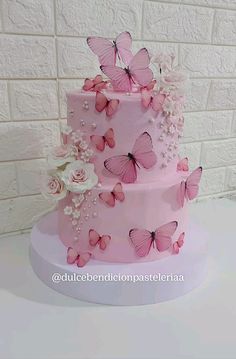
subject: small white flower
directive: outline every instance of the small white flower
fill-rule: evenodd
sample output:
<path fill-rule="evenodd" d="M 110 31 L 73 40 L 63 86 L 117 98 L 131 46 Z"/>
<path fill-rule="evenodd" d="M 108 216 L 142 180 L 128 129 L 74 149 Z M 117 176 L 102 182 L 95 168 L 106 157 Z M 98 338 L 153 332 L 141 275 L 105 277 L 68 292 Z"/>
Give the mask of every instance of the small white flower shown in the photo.
<path fill-rule="evenodd" d="M 166 98 L 163 104 L 163 109 L 166 113 L 170 113 L 170 114 L 174 112 L 175 108 L 175 103 L 172 99 L 171 97 L 166 97 Z"/>
<path fill-rule="evenodd" d="M 88 147 L 88 145 L 86 141 L 82 140 L 83 141 L 80 141 L 79 145 L 79 149 L 83 150 L 84 152 Z"/>
<path fill-rule="evenodd" d="M 151 58 L 152 63 L 156 63 L 162 71 L 166 71 L 171 69 L 173 64 L 174 59 L 174 55 L 172 54 L 165 54 L 160 52 Z"/>
<path fill-rule="evenodd" d="M 73 218 L 75 219 L 79 219 L 80 217 L 80 211 L 79 210 L 75 210 L 73 213 Z"/>
<path fill-rule="evenodd" d="M 82 132 L 79 130 L 75 131 L 73 131 L 71 137 L 72 141 L 76 144 L 82 141 L 83 139 L 83 134 L 84 136 L 83 132 Z"/>
<path fill-rule="evenodd" d="M 67 135 L 69 135 L 72 131 L 72 127 L 66 124 L 62 124 L 61 127 L 61 133 Z"/>
<path fill-rule="evenodd" d="M 80 206 L 84 200 L 85 198 L 83 194 L 79 194 L 81 195 L 75 196 L 72 200 L 72 201 L 74 204 L 76 208 Z"/>
<path fill-rule="evenodd" d="M 73 210 L 71 206 L 66 206 L 64 209 L 64 214 L 70 216 L 72 214 Z"/>
<path fill-rule="evenodd" d="M 61 177 L 65 184 L 66 188 L 70 191 L 74 193 L 83 193 L 93 188 L 97 184 L 98 180 L 98 178 L 94 171 L 94 164 L 89 163 L 85 163 L 81 160 L 77 160 L 72 163 L 68 164 L 66 168 L 62 173 Z"/>
<path fill-rule="evenodd" d="M 176 131 L 176 126 L 172 124 L 172 126 L 171 124 L 168 128 L 168 133 L 173 135 Z"/>
<path fill-rule="evenodd" d="M 78 221 L 75 219 L 72 220 L 72 225 L 75 226 L 78 224 Z"/>

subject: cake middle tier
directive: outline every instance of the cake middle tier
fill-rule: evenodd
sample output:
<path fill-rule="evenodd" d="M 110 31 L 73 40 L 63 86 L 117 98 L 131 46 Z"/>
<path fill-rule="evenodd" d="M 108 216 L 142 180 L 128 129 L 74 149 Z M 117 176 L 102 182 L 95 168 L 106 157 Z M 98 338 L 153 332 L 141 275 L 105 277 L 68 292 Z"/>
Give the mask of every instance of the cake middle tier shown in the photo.
<path fill-rule="evenodd" d="M 143 257 L 139 257 L 136 252 L 135 247 L 130 237 L 130 230 L 135 229 L 146 230 L 151 232 L 155 231 L 162 226 L 171 222 L 176 221 L 177 226 L 172 236 L 172 243 L 178 239 L 181 233 L 185 232 L 187 225 L 187 205 L 180 207 L 177 202 L 177 192 L 182 178 L 181 174 L 177 173 L 164 180 L 145 184 L 122 184 L 122 190 L 124 197 L 120 196 L 116 197 L 113 186 L 109 185 L 102 185 L 97 187 L 83 195 L 75 195 L 71 193 L 64 199 L 59 202 L 59 234 L 60 238 L 66 247 L 72 247 L 79 252 L 87 252 L 92 253 L 92 257 L 101 261 L 116 262 L 136 262 L 157 260 L 172 254 L 172 246 L 163 251 L 159 251 L 153 243 L 148 254 Z M 99 236 L 97 245 L 93 246 L 89 242 L 93 230 L 97 232 Z M 109 236 L 106 249 L 102 248 L 101 239 L 105 235 Z"/>
<path fill-rule="evenodd" d="M 93 161 L 95 165 L 95 169 L 101 183 L 105 184 L 114 183 L 114 177 L 104 166 L 104 161 L 115 156 L 126 155 L 132 152 L 136 141 L 140 135 L 146 132 L 151 136 L 153 150 L 157 157 L 157 161 L 155 165 L 148 169 L 140 168 L 137 172 L 137 179 L 136 183 L 150 183 L 175 173 L 178 159 L 178 150 L 179 138 L 181 131 L 183 118 L 173 120 L 170 116 L 166 116 L 163 112 L 157 113 L 150 106 L 147 110 L 142 106 L 140 93 L 134 93 L 128 94 L 113 92 L 104 92 L 107 98 L 112 99 L 119 99 L 119 104 L 117 110 L 112 116 L 107 116 L 106 111 L 97 111 L 95 107 L 96 101 L 96 93 L 92 92 L 86 92 L 81 90 L 72 92 L 67 94 L 68 110 L 68 124 L 72 127 L 73 131 L 80 130 L 85 134 L 86 140 L 92 147 L 94 151 L 94 156 Z M 111 147 L 106 139 L 106 134 L 109 129 L 113 130 L 115 145 Z M 99 151 L 91 140 L 92 136 L 99 136 L 104 148 Z"/>

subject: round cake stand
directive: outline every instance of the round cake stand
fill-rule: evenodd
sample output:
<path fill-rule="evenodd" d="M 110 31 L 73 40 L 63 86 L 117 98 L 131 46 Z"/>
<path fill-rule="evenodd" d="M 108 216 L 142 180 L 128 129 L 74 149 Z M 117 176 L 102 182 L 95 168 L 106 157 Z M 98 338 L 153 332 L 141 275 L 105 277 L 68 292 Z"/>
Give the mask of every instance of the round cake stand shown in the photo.
<path fill-rule="evenodd" d="M 66 262 L 66 248 L 59 239 L 57 228 L 57 212 L 52 212 L 41 219 L 33 228 L 31 236 L 30 257 L 31 263 L 34 270 L 37 275 L 46 285 L 63 294 L 85 301 L 114 305 L 136 305 L 151 304 L 176 298 L 190 291 L 198 286 L 204 279 L 206 272 L 207 262 L 206 239 L 206 233 L 193 223 L 190 223 L 186 236 L 185 244 L 178 255 L 172 255 L 158 261 L 138 263 L 111 263 L 98 261 L 91 259 L 84 268 L 79 268 L 75 265 L 68 265 Z"/>

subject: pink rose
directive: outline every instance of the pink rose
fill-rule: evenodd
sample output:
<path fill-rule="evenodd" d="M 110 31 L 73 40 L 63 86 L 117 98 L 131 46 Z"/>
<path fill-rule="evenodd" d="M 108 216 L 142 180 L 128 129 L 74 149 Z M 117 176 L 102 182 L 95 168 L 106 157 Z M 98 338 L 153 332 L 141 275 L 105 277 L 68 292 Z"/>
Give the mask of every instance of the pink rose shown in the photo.
<path fill-rule="evenodd" d="M 67 192 L 66 188 L 65 188 L 64 184 L 61 180 L 59 176 L 55 173 L 49 173 L 48 177 L 45 180 L 43 184 L 42 194 L 47 198 L 53 198 L 57 200 L 59 200 L 65 197 Z"/>
<path fill-rule="evenodd" d="M 76 169 L 75 171 L 70 173 L 70 181 L 76 183 L 80 184 L 78 183 L 85 182 L 87 179 L 87 174 L 85 170 L 83 169 Z"/>

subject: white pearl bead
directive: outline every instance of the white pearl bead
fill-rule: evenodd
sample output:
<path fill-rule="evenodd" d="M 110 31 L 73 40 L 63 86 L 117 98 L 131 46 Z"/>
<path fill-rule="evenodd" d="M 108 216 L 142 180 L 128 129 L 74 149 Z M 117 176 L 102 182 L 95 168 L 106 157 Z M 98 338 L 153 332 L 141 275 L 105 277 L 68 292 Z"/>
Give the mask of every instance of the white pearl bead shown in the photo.
<path fill-rule="evenodd" d="M 97 187 L 101 188 L 102 184 L 100 182 L 99 184 L 98 182 Z"/>
<path fill-rule="evenodd" d="M 148 120 L 150 124 L 152 124 L 156 121 L 155 120 L 154 118 L 149 118 L 149 120 Z"/>
<path fill-rule="evenodd" d="M 95 211 L 93 214 L 94 219 L 96 216 L 97 218 L 97 213 Z"/>
<path fill-rule="evenodd" d="M 96 129 L 97 126 L 96 123 L 94 123 L 91 125 L 92 129 Z"/>
<path fill-rule="evenodd" d="M 77 220 L 73 219 L 72 221 L 72 225 L 75 226 L 77 225 Z"/>

